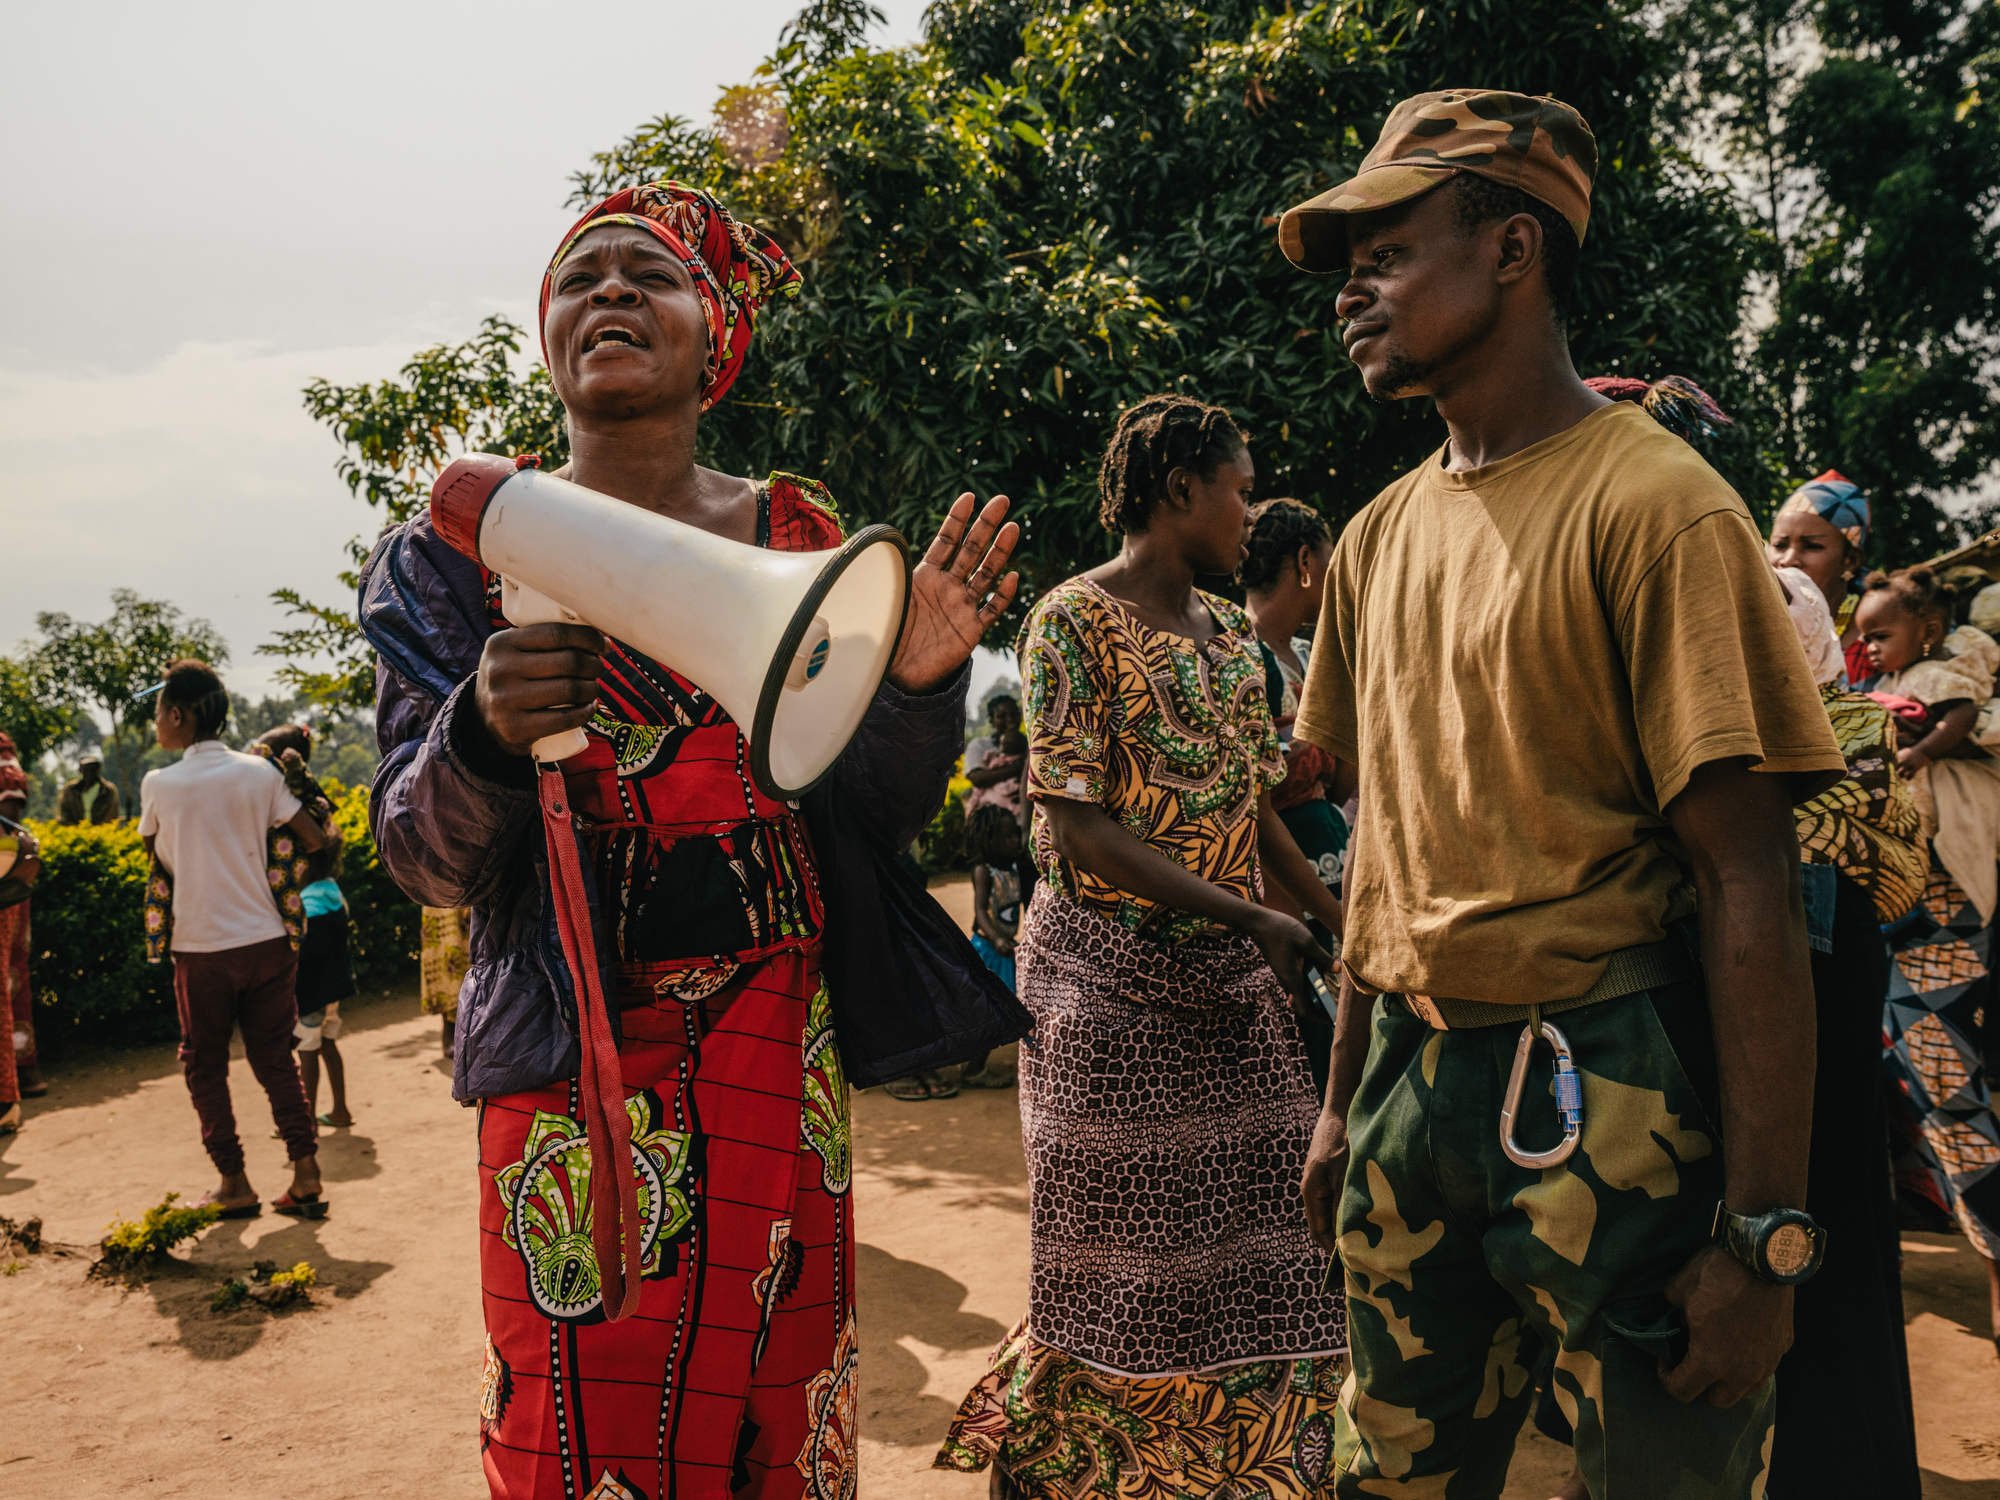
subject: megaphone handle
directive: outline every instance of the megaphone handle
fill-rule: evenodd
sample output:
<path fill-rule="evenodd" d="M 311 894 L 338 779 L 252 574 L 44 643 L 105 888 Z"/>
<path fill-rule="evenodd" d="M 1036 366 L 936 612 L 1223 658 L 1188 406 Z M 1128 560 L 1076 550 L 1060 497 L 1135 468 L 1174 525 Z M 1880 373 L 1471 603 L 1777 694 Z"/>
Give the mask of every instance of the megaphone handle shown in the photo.
<path fill-rule="evenodd" d="M 502 614 L 513 625 L 544 623 L 582 623 L 580 617 L 542 593 L 502 575 Z M 531 747 L 532 758 L 539 764 L 555 765 L 582 752 L 588 746 L 588 734 L 581 727 L 538 739 Z"/>
<path fill-rule="evenodd" d="M 588 733 L 580 727 L 536 740 L 531 747 L 532 758 L 539 764 L 554 765 L 584 751 L 588 744 Z"/>

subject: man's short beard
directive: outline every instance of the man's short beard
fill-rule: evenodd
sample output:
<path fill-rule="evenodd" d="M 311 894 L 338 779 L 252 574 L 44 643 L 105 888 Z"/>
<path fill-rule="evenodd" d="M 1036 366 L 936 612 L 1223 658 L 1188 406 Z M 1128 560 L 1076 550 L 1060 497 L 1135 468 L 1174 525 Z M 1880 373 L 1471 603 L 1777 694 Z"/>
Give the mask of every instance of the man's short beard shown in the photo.
<path fill-rule="evenodd" d="M 1373 400 L 1386 403 L 1398 399 L 1428 378 L 1436 370 L 1437 361 L 1419 362 L 1398 351 L 1391 351 L 1379 380 L 1365 385 L 1367 393 Z"/>

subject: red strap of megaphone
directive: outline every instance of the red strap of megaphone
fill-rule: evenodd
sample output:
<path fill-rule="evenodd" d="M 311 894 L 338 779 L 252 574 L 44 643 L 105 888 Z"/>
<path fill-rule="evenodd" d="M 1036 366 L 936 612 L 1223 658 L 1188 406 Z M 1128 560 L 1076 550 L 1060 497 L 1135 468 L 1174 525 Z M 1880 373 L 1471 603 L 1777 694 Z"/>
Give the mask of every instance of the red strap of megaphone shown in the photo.
<path fill-rule="evenodd" d="M 640 1227 L 631 1137 L 618 1055 L 599 972 L 576 839 L 570 817 L 564 777 L 559 765 L 537 764 L 537 780 L 551 867 L 554 908 L 563 952 L 574 981 L 580 1052 L 580 1093 L 590 1161 L 591 1240 L 599 1271 L 603 1311 L 608 1321 L 618 1321 L 636 1310 L 640 1287 Z"/>

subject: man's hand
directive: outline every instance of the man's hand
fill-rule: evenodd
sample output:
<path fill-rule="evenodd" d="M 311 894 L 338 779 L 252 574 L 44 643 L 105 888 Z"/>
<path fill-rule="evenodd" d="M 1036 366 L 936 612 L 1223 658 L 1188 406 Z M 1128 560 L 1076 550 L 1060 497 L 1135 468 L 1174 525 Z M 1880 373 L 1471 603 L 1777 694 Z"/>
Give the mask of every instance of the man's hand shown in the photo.
<path fill-rule="evenodd" d="M 1666 1300 L 1681 1311 L 1690 1333 L 1687 1353 L 1677 1366 L 1661 1367 L 1661 1382 L 1674 1398 L 1685 1403 L 1700 1400 L 1714 1407 L 1730 1407 L 1758 1388 L 1774 1371 L 1793 1340 L 1793 1288 L 1762 1282 L 1720 1246 L 1708 1245 L 1698 1252 L 1665 1287 Z"/>
<path fill-rule="evenodd" d="M 493 741 L 507 754 L 526 757 L 537 740 L 585 725 L 594 711 L 606 640 L 598 630 L 580 624 L 539 623 L 497 631 L 485 642 L 475 687 L 475 707 Z"/>
<path fill-rule="evenodd" d="M 1019 589 L 1019 576 L 1007 568 L 1020 537 L 1020 526 L 1006 520 L 1010 501 L 997 495 L 974 517 L 976 498 L 969 492 L 959 496 L 911 578 L 903 632 L 889 671 L 890 679 L 904 692 L 928 693 L 949 678 L 966 661 L 986 631 L 1012 603 Z"/>
<path fill-rule="evenodd" d="M 1329 1252 L 1337 1251 L 1337 1212 L 1349 1159 L 1349 1148 L 1344 1115 L 1323 1109 L 1317 1120 L 1307 1155 L 1301 1183 L 1301 1192 L 1310 1235 L 1316 1245 Z"/>

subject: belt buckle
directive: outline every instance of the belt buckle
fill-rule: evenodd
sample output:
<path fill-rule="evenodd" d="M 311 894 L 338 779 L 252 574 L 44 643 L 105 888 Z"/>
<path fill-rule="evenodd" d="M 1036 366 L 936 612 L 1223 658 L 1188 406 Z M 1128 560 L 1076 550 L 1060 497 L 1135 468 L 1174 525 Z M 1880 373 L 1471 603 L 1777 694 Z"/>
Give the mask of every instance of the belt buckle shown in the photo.
<path fill-rule="evenodd" d="M 1405 991 L 1404 1000 L 1420 1019 L 1435 1030 L 1449 1030 L 1448 1025 L 1432 997 Z"/>

